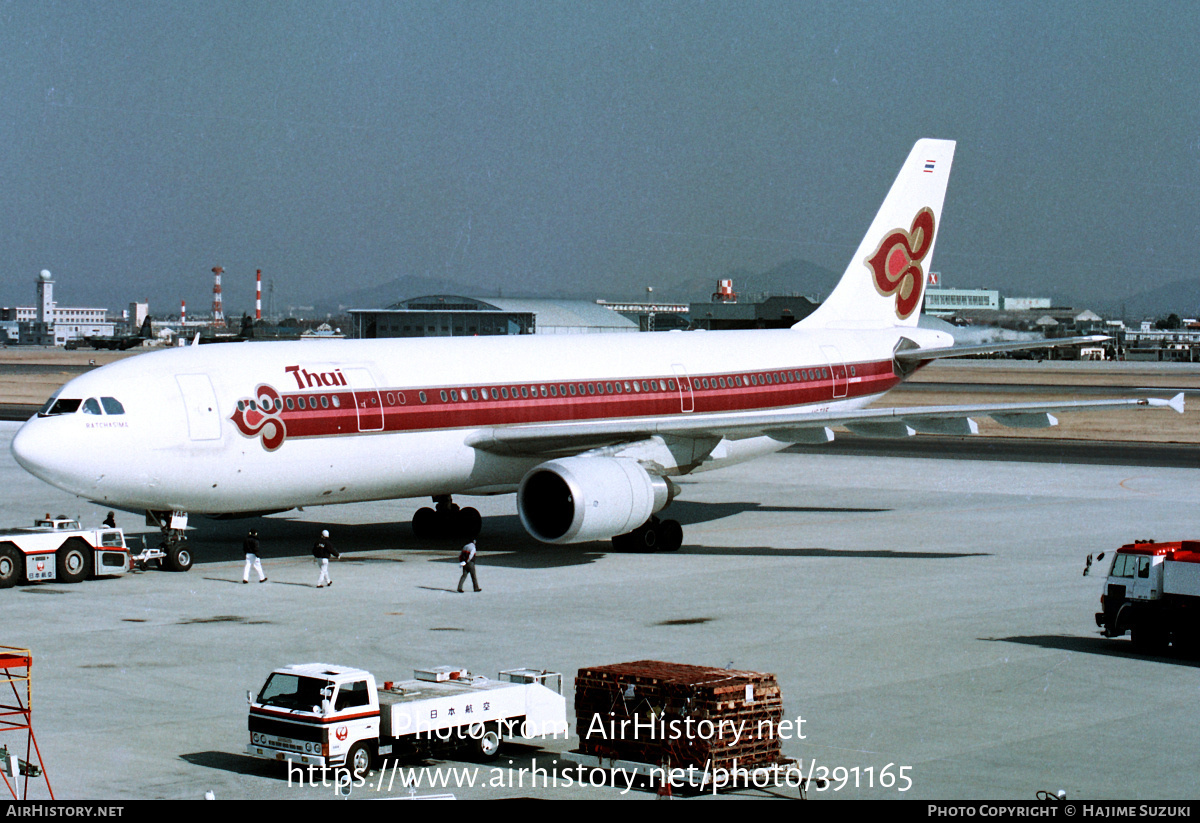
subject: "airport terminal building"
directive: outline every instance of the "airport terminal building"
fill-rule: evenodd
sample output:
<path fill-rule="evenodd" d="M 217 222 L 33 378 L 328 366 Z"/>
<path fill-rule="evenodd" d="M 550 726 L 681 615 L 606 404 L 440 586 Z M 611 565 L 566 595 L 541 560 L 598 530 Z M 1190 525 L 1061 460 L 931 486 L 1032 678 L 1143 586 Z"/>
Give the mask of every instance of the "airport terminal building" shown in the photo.
<path fill-rule="evenodd" d="M 62 346 L 71 341 L 80 341 L 89 336 L 113 335 L 115 322 L 107 318 L 107 309 L 100 308 L 61 307 L 54 299 L 53 292 L 54 282 L 49 271 L 43 270 L 36 279 L 38 302 L 36 307 L 0 307 L 0 326 L 8 342 L 27 345 Z"/>

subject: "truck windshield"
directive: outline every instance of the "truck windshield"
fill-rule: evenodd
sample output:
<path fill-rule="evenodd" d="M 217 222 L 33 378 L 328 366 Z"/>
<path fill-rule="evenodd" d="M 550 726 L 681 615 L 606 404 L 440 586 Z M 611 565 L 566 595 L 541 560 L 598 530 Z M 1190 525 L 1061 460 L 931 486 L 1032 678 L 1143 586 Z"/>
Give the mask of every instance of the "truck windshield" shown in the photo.
<path fill-rule="evenodd" d="M 315 706 L 319 712 L 322 701 L 322 689 L 332 685 L 327 680 L 282 673 L 272 673 L 258 696 L 258 702 L 263 705 L 271 705 L 294 710 L 312 711 Z"/>
<path fill-rule="evenodd" d="M 1133 578 L 1137 567 L 1137 556 L 1129 554 L 1119 553 L 1115 556 L 1113 566 L 1109 576 Z"/>

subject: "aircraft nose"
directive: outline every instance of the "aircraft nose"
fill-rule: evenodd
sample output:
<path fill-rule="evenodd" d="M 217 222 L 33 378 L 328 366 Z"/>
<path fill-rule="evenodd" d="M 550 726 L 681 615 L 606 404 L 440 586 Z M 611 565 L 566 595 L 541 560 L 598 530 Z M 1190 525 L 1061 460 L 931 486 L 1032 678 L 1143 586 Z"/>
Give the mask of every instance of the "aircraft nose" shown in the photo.
<path fill-rule="evenodd" d="M 35 419 L 23 425 L 14 435 L 10 448 L 15 459 L 21 466 L 32 474 L 48 482 L 54 482 L 51 478 L 57 465 L 62 462 L 61 444 L 56 443 L 54 437 L 47 427 L 38 425 L 39 421 Z"/>

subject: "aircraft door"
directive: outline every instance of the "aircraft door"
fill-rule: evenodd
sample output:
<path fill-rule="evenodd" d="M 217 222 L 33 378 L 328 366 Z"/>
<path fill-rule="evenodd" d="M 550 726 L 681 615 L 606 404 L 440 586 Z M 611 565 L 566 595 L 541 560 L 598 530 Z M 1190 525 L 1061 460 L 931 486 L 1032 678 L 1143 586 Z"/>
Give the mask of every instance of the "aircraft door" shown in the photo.
<path fill-rule="evenodd" d="M 221 438 L 221 421 L 214 389 L 207 374 L 176 375 L 176 380 L 181 392 L 187 416 L 189 437 L 193 440 L 216 440 Z"/>
<path fill-rule="evenodd" d="M 841 357 L 840 352 L 836 347 L 821 345 L 821 350 L 830 365 L 832 377 L 832 399 L 843 398 L 847 396 L 848 388 L 847 368 Z"/>
<path fill-rule="evenodd" d="M 364 368 L 345 368 L 343 373 L 353 391 L 359 432 L 381 431 L 384 425 L 381 398 L 370 372 Z"/>
<path fill-rule="evenodd" d="M 680 364 L 673 364 L 672 367 L 676 377 L 680 394 L 681 408 L 681 412 L 688 413 L 694 411 L 694 397 L 690 378 L 685 367 Z"/>

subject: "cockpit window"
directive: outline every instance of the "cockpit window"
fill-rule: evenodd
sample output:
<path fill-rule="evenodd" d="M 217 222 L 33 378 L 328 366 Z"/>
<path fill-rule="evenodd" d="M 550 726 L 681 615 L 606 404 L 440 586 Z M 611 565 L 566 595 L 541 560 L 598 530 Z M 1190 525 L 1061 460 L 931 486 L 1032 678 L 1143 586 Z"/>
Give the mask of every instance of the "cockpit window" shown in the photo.
<path fill-rule="evenodd" d="M 83 402 L 79 399 L 57 398 L 51 398 L 39 413 L 39 416 L 51 416 L 75 413 Z"/>
<path fill-rule="evenodd" d="M 58 398 L 61 390 L 55 391 L 39 410 L 39 416 L 46 416 Z"/>
<path fill-rule="evenodd" d="M 86 400 L 66 398 L 60 398 L 58 391 L 39 409 L 38 416 L 43 417 L 71 414 L 81 410 L 86 414 L 102 415 L 100 414 L 119 415 L 126 413 L 123 406 L 117 399 L 112 397 L 90 398 Z"/>

